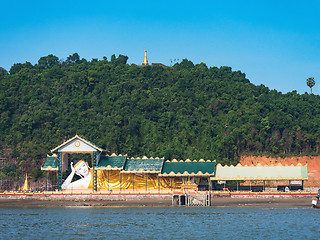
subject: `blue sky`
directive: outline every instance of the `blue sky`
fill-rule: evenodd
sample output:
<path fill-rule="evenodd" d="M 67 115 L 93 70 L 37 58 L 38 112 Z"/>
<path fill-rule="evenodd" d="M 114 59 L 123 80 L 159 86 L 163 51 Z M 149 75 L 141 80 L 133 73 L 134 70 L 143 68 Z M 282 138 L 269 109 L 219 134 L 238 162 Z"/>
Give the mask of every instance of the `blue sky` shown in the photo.
<path fill-rule="evenodd" d="M 306 84 L 306 78 L 313 76 L 317 82 L 312 92 L 320 95 L 320 19 L 319 15 L 320 1 L 286 1 L 243 0 L 215 1 L 110 1 L 41 1 L 1 1 L 0 26 L 0 66 L 8 70 L 15 63 L 30 61 L 34 65 L 40 57 L 52 54 L 63 59 L 76 52 L 82 57 L 88 60 L 105 56 L 109 59 L 112 54 L 123 54 L 129 57 L 128 63 L 142 64 L 145 49 L 147 49 L 149 62 L 158 62 L 168 65 L 176 59 L 182 60 L 186 58 L 196 63 L 204 62 L 209 66 L 230 66 L 234 70 L 239 70 L 245 73 L 250 81 L 257 85 L 261 84 L 284 93 L 296 90 L 300 93 L 311 91 Z"/>

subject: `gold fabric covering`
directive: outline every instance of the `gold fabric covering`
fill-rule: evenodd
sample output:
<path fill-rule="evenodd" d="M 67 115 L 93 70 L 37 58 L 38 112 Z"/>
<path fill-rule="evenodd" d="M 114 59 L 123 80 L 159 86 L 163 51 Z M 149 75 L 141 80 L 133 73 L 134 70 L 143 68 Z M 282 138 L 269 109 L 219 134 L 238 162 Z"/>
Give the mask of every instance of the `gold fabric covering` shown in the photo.
<path fill-rule="evenodd" d="M 163 189 L 171 189 L 171 178 L 165 177 L 159 177 L 159 182 L 157 174 L 131 174 L 121 173 L 120 177 L 120 171 L 114 170 L 97 170 L 98 184 L 98 189 L 110 189 L 108 190 L 117 189 L 130 189 L 134 190 L 143 189 L 153 190 L 158 189 L 162 190 Z M 181 178 L 172 178 L 172 188 L 175 189 L 181 188 L 182 180 Z M 147 180 L 145 179 L 147 175 Z"/>

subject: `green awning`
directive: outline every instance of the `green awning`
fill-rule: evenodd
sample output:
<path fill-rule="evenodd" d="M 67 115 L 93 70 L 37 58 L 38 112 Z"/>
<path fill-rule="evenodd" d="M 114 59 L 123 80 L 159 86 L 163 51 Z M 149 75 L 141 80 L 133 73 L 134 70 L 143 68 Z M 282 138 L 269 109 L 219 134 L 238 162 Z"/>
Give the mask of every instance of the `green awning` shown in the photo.
<path fill-rule="evenodd" d="M 192 161 L 188 160 L 184 161 L 180 161 L 174 160 L 172 161 L 167 161 L 165 162 L 161 173 L 160 176 L 214 176 L 216 163 L 217 162 L 208 160 L 206 161 L 202 160 L 196 161 L 197 160 Z"/>
<path fill-rule="evenodd" d="M 158 158 L 148 158 L 144 157 L 144 158 L 127 159 L 124 169 L 122 172 L 129 173 L 160 173 L 163 165 L 164 159 Z"/>
<path fill-rule="evenodd" d="M 54 156 L 48 156 L 45 161 L 41 168 L 41 170 L 48 171 L 58 171 L 58 158 Z"/>
<path fill-rule="evenodd" d="M 120 156 L 122 155 L 116 156 L 110 155 L 112 156 L 103 156 L 101 157 L 97 166 L 97 169 L 100 170 L 121 170 L 125 167 L 124 166 L 126 160 L 126 156 Z"/>

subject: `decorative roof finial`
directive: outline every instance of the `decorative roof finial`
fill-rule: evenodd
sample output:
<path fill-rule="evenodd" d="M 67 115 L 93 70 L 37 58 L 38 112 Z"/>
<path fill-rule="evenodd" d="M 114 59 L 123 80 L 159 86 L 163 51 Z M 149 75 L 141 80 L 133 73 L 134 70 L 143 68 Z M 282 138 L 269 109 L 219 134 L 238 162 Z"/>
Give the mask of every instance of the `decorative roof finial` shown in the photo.
<path fill-rule="evenodd" d="M 145 54 L 143 64 L 142 63 L 143 66 L 148 65 L 147 54 L 147 50 L 145 50 Z"/>

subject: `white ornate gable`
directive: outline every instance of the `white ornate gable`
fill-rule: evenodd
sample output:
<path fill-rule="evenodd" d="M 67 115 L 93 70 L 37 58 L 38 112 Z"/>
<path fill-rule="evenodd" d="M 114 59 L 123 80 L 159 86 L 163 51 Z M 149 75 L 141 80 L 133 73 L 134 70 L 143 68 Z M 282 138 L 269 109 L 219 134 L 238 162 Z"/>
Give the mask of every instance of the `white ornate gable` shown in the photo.
<path fill-rule="evenodd" d="M 70 139 L 59 146 L 52 150 L 50 151 L 53 152 L 59 152 L 78 153 L 82 153 L 95 152 L 99 151 L 101 152 L 104 150 L 102 149 L 88 141 L 83 138 L 82 138 L 77 135 L 76 136 Z"/>
<path fill-rule="evenodd" d="M 96 149 L 91 146 L 87 143 L 81 140 L 76 138 L 77 139 L 75 139 L 63 146 L 57 151 L 60 152 L 90 152 L 97 151 Z"/>

